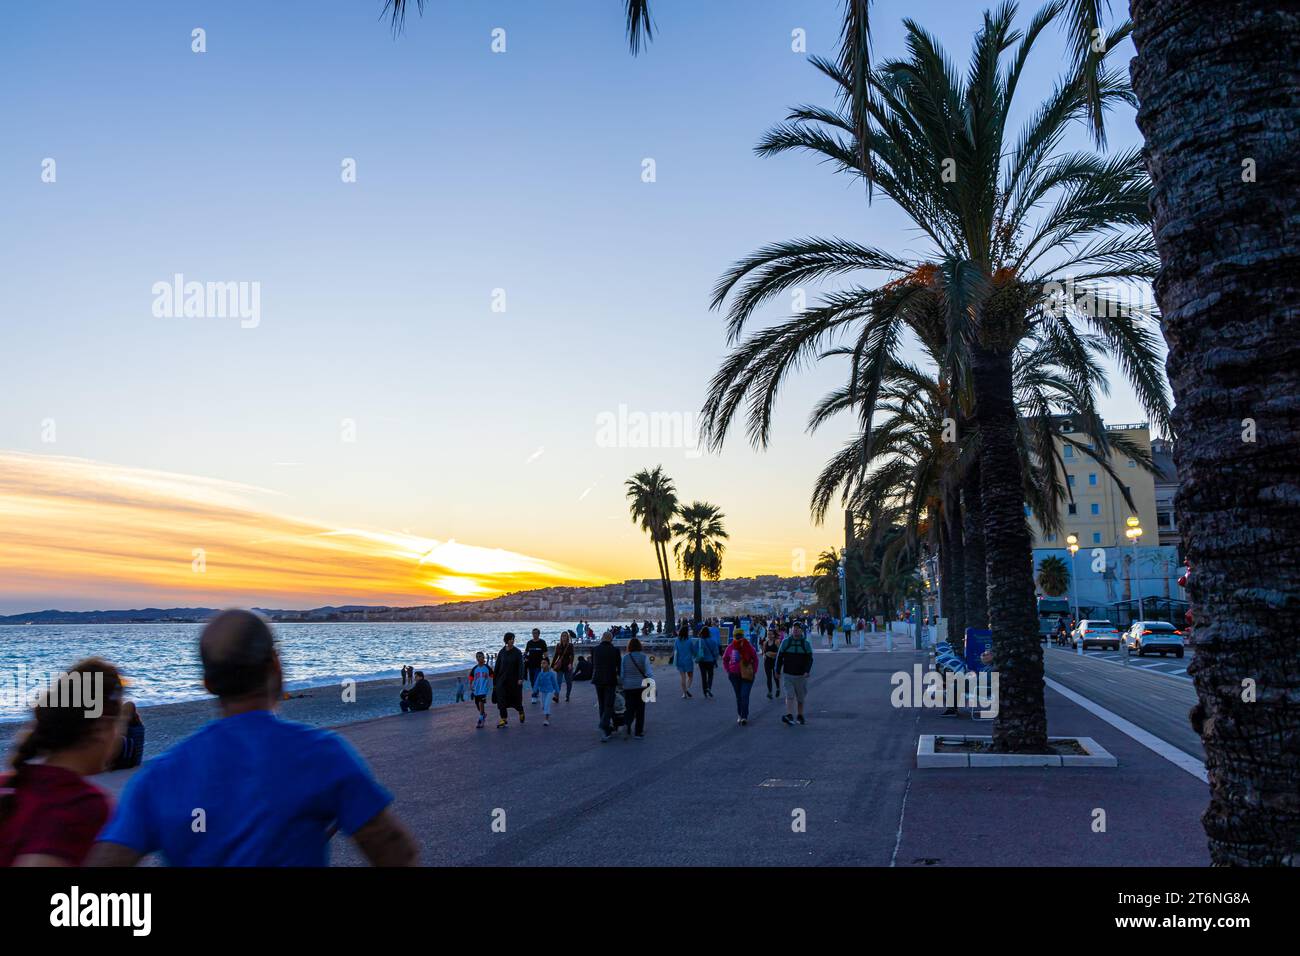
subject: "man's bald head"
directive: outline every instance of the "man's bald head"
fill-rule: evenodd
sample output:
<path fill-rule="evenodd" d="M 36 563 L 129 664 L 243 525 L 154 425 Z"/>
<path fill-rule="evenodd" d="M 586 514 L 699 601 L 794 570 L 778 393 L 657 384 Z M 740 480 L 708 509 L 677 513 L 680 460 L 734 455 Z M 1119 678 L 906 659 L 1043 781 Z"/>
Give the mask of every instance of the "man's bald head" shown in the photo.
<path fill-rule="evenodd" d="M 234 609 L 221 612 L 206 625 L 200 637 L 200 653 L 203 666 L 205 686 L 221 699 L 241 697 L 257 693 L 269 693 L 272 675 L 278 667 L 273 635 L 265 619 L 250 611 Z"/>

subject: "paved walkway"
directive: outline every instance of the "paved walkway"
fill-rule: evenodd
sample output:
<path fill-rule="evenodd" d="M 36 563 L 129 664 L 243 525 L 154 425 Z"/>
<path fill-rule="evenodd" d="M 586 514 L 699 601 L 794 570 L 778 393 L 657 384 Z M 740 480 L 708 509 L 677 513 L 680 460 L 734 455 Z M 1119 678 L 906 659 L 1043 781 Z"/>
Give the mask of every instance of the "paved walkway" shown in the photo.
<path fill-rule="evenodd" d="M 1207 865 L 1208 857 L 1198 817 L 1207 803 L 1206 785 L 1055 691 L 1046 692 L 1050 733 L 1092 736 L 1120 760 L 1118 769 L 1051 768 L 915 769 L 918 733 L 991 733 L 988 723 L 942 718 L 937 711 L 893 708 L 891 676 L 926 658 L 909 650 L 869 653 L 818 649 L 806 727 L 782 725 L 783 703 L 766 699 L 762 674 L 754 689 L 749 727 L 736 726 L 733 693 L 724 675 L 716 683 L 717 700 L 680 699 L 675 672 L 660 673 L 659 702 L 648 705 L 647 738 L 599 743 L 593 688 L 576 683 L 571 703 L 557 705 L 551 727 L 542 727 L 540 707 L 527 702 L 527 724 L 475 730 L 472 704 L 448 705 L 423 713 L 380 718 L 340 728 L 396 797 L 395 810 L 418 837 L 425 865 L 633 865 L 656 866 L 855 865 Z M 348 840 L 335 838 L 334 864 L 355 866 L 363 861 Z M 126 773 L 99 778 L 111 789 L 121 788 Z M 1096 809 L 1106 811 L 1106 830 L 1093 831 Z M 392 697 L 391 687 L 363 690 Z"/>

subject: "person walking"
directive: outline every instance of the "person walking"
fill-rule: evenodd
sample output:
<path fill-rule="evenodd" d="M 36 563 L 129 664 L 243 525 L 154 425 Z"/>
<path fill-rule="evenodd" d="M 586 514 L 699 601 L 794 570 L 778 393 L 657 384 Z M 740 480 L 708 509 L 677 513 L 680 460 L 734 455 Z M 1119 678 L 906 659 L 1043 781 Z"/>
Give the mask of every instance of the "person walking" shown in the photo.
<path fill-rule="evenodd" d="M 778 678 L 784 676 L 786 689 L 785 694 L 786 713 L 781 719 L 786 725 L 805 724 L 804 710 L 808 684 L 813 662 L 813 651 L 811 643 L 805 636 L 802 628 L 797 624 L 780 644 L 775 664 Z M 791 706 L 792 702 L 797 706 L 797 719 Z"/>
<path fill-rule="evenodd" d="M 717 661 L 722 656 L 719 641 L 712 627 L 707 626 L 702 628 L 695 647 L 695 659 L 700 668 L 702 693 L 706 699 L 715 699 L 712 689 Z"/>
<path fill-rule="evenodd" d="M 643 695 L 647 687 L 647 680 L 653 684 L 653 671 L 648 656 L 643 652 L 641 640 L 634 637 L 629 641 L 626 653 L 621 662 L 622 685 L 626 711 L 627 732 L 629 737 L 634 736 L 639 739 L 644 738 L 645 720 L 645 701 Z"/>
<path fill-rule="evenodd" d="M 534 628 L 530 639 L 526 645 L 524 651 L 528 682 L 531 690 L 531 698 L 533 703 L 537 703 L 539 696 L 536 681 L 541 669 L 541 660 L 547 655 L 548 647 L 546 641 L 540 637 L 540 629 Z"/>
<path fill-rule="evenodd" d="M 572 690 L 575 648 L 571 632 L 567 631 L 562 633 L 559 641 L 554 650 L 551 666 L 556 678 L 557 687 L 554 699 L 558 703 L 559 684 L 563 683 L 565 688 L 565 703 L 570 700 Z"/>
<path fill-rule="evenodd" d="M 20 740 L 11 761 L 13 772 L 0 777 L 0 867 L 54 866 L 71 867 L 81 866 L 111 811 L 108 796 L 87 779 L 106 770 L 123 745 L 117 726 L 123 703 L 122 679 L 116 668 L 101 659 L 91 658 L 76 663 L 66 674 L 68 680 L 43 689 L 32 709 L 32 724 Z M 94 688 L 95 707 L 79 693 L 86 685 Z M 60 692 L 74 686 L 77 695 Z"/>
<path fill-rule="evenodd" d="M 221 716 L 137 770 L 125 787 L 115 813 L 88 856 L 87 866 L 128 867 L 157 851 L 169 866 L 328 866 L 330 839 L 336 830 L 348 835 L 371 864 L 409 866 L 418 863 L 418 845 L 391 811 L 393 796 L 376 782 L 362 759 L 342 737 L 330 731 L 280 719 L 273 712 L 283 693 L 283 673 L 272 632 L 264 619 L 248 610 L 226 610 L 209 621 L 198 638 L 205 687 L 216 696 Z"/>
<path fill-rule="evenodd" d="M 757 673 L 758 661 L 757 655 L 753 647 L 746 638 L 744 632 L 738 628 L 722 657 L 723 666 L 732 684 L 737 704 L 737 723 L 742 726 L 747 725 L 749 710 L 749 699 Z"/>
<path fill-rule="evenodd" d="M 613 630 L 606 630 L 592 654 L 592 683 L 596 690 L 599 713 L 599 726 L 602 732 L 602 742 L 608 741 L 612 737 L 615 701 L 615 692 L 620 680 L 621 658 L 618 648 L 613 644 Z"/>
<path fill-rule="evenodd" d="M 693 681 L 695 658 L 696 641 L 691 638 L 687 623 L 683 622 L 674 643 L 673 660 L 678 673 L 683 699 L 687 699 L 693 696 L 690 689 Z"/>
<path fill-rule="evenodd" d="M 552 669 L 550 659 L 544 656 L 541 663 L 541 669 L 534 684 L 535 690 L 540 691 L 543 717 L 543 726 L 548 726 L 553 703 L 558 701 L 559 684 L 556 675 Z"/>
<path fill-rule="evenodd" d="M 492 689 L 493 671 L 486 663 L 485 654 L 481 651 L 476 653 L 476 663 L 469 673 L 470 692 L 476 709 L 478 713 L 476 728 L 480 729 L 485 725 L 486 717 L 485 701 Z"/>
<path fill-rule="evenodd" d="M 513 709 L 518 711 L 520 725 L 524 723 L 526 719 L 523 703 L 524 663 L 523 654 L 514 646 L 515 635 L 508 631 L 504 636 L 504 646 L 496 655 L 494 671 L 493 698 L 498 707 L 499 715 L 498 729 L 505 729 L 508 724 L 508 710 Z"/>
<path fill-rule="evenodd" d="M 781 692 L 780 681 L 780 673 L 775 669 L 777 655 L 781 645 L 783 635 L 778 627 L 772 627 L 762 640 L 763 660 L 768 699 L 779 697 Z M 775 682 L 775 695 L 772 689 Z"/>

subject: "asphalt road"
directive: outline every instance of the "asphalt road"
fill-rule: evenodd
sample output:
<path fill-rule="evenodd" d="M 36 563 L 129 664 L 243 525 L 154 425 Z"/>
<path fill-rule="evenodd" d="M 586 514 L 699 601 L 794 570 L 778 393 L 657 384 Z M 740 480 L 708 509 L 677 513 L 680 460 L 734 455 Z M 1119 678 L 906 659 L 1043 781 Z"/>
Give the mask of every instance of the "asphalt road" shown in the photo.
<path fill-rule="evenodd" d="M 1123 652 L 1089 651 L 1081 658 L 1073 650 L 1049 647 L 1045 655 L 1045 672 L 1047 676 L 1203 762 L 1206 756 L 1200 738 L 1191 728 L 1188 714 L 1198 701 L 1191 680 L 1175 670 L 1184 670 L 1190 659 L 1168 658 L 1161 667 L 1151 666 L 1155 661 L 1132 658 L 1125 665 Z"/>

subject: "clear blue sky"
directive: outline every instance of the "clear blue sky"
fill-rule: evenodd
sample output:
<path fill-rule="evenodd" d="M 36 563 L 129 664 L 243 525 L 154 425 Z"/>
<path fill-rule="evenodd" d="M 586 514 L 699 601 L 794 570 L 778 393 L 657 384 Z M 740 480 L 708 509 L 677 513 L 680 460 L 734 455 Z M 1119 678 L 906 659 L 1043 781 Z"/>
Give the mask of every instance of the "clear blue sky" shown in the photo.
<path fill-rule="evenodd" d="M 635 410 L 695 412 L 725 346 L 719 317 L 706 309 L 712 283 L 732 260 L 767 242 L 808 234 L 838 234 L 899 251 L 924 247 L 887 202 L 868 207 L 861 188 L 805 157 L 755 158 L 751 146 L 793 103 L 830 103 L 831 86 L 790 47 L 792 28 L 806 29 L 809 53 L 835 54 L 840 4 L 831 0 L 657 0 L 655 42 L 637 58 L 629 56 L 618 0 L 432 0 L 396 40 L 379 16 L 382 0 L 6 4 L 0 7 L 0 191 L 7 228 L 0 235 L 4 285 L 0 448 L 244 482 L 272 491 L 275 511 L 348 526 L 396 530 L 521 551 L 614 578 L 655 574 L 650 550 L 627 523 L 620 482 L 635 468 L 663 461 L 684 496 L 717 501 L 731 518 L 734 573 L 791 573 L 791 551 L 826 547 L 839 531 L 810 527 L 806 502 L 816 470 L 851 431 L 849 422 L 809 438 L 803 424 L 814 399 L 839 376 L 831 367 L 801 377 L 786 391 L 771 452 L 758 456 L 739 437 L 721 455 L 690 458 L 678 450 L 603 449 L 593 442 L 595 416 L 624 404 Z M 260 281 L 261 325 L 242 330 L 235 320 L 153 318 L 151 286 L 180 272 L 190 279 Z M 928 25 L 963 63 L 979 21 L 977 3 L 877 2 L 872 13 L 877 56 L 898 54 L 903 15 Z M 1045 96 L 1061 63 L 1062 37 L 1049 33 L 1022 86 Z M 1114 420 L 1144 417 L 1119 382 L 1102 409 Z M 1137 142 L 1131 116 L 1115 116 L 1112 146 Z M 343 158 L 356 158 L 358 183 L 339 181 Z M 57 184 L 40 182 L 43 158 L 57 160 Z M 193 27 L 206 29 L 207 53 L 190 52 Z M 507 30 L 507 53 L 490 52 L 493 28 Z M 492 289 L 506 289 L 507 313 L 490 311 Z M 357 442 L 339 442 L 343 418 L 356 421 Z M 657 183 L 640 181 L 644 157 L 656 160 Z M 57 442 L 41 442 L 43 420 L 56 421 Z"/>

